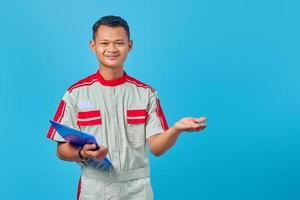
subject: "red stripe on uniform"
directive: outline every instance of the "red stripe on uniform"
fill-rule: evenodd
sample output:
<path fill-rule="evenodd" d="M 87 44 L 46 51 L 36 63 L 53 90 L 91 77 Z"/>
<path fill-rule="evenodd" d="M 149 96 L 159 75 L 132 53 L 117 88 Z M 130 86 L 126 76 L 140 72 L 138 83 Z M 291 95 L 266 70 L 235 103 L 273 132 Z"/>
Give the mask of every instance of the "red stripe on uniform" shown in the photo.
<path fill-rule="evenodd" d="M 97 74 L 98 73 L 95 73 L 79 81 L 71 86 L 68 90 L 69 94 L 70 93 L 75 89 L 79 87 L 92 85 L 94 83 L 98 81 Z"/>
<path fill-rule="evenodd" d="M 153 88 L 146 84 L 134 78 L 127 75 L 127 77 L 126 81 L 136 85 L 138 87 L 142 87 L 148 89 L 149 89 L 153 92 L 155 92 L 155 90 Z"/>
<path fill-rule="evenodd" d="M 138 110 L 127 110 L 127 116 L 130 117 L 142 116 L 146 116 L 147 114 L 147 113 L 146 109 L 140 109 Z"/>
<path fill-rule="evenodd" d="M 81 126 L 85 126 L 94 125 L 101 124 L 101 119 L 95 119 L 95 120 L 81 121 L 77 121 L 77 125 Z"/>
<path fill-rule="evenodd" d="M 80 198 L 81 188 L 81 175 L 78 183 L 77 197 L 77 200 L 81 199 Z"/>
<path fill-rule="evenodd" d="M 144 119 L 127 119 L 128 124 L 134 124 L 145 123 L 146 122 L 146 118 L 142 118 Z"/>
<path fill-rule="evenodd" d="M 168 125 L 165 117 L 161 106 L 160 104 L 160 100 L 158 99 L 156 99 L 157 107 L 157 108 L 156 112 L 160 120 L 162 126 L 164 130 L 164 131 L 168 130 Z"/>
<path fill-rule="evenodd" d="M 94 79 L 88 82 L 84 82 L 71 87 L 68 91 L 69 91 L 69 93 L 73 92 L 71 91 L 79 87 L 87 86 L 91 85 L 96 82 L 98 81 L 98 79 Z"/>
<path fill-rule="evenodd" d="M 100 110 L 93 110 L 95 111 L 90 111 L 78 112 L 78 118 L 83 119 L 96 117 L 100 117 L 101 115 Z"/>
<path fill-rule="evenodd" d="M 64 100 L 61 100 L 61 101 L 54 117 L 53 121 L 60 123 L 64 115 L 66 104 Z M 53 139 L 55 134 L 55 129 L 51 126 L 50 126 L 47 136 L 49 139 Z"/>

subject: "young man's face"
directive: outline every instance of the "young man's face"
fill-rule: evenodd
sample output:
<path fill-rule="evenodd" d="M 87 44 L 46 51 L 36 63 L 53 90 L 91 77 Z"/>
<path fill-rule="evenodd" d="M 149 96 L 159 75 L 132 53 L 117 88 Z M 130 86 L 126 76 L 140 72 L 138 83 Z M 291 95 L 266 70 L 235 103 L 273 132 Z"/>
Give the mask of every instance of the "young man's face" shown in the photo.
<path fill-rule="evenodd" d="M 91 48 L 95 53 L 101 67 L 116 68 L 122 68 L 127 57 L 128 53 L 131 49 L 133 44 L 131 40 L 129 40 L 125 30 L 123 27 L 112 27 L 101 25 L 98 29 L 95 38 L 90 43 Z"/>

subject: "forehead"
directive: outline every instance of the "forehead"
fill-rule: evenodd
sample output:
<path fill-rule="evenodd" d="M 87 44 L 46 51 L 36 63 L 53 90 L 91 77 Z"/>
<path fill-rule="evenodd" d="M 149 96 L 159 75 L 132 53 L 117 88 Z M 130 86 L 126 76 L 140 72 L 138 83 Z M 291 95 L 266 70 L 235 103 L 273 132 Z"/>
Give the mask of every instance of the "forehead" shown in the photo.
<path fill-rule="evenodd" d="M 112 40 L 123 39 L 127 39 L 127 35 L 125 29 L 122 27 L 112 27 L 104 25 L 102 25 L 98 28 L 95 39 L 98 40 Z"/>

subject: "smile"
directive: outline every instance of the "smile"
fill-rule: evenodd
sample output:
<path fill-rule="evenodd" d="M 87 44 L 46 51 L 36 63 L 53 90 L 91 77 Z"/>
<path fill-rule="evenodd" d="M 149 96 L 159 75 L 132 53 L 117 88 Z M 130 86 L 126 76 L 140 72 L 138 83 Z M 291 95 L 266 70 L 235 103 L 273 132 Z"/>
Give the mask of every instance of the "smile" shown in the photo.
<path fill-rule="evenodd" d="M 104 56 L 107 58 L 113 60 L 118 58 L 120 56 L 118 55 L 110 55 L 108 56 Z"/>

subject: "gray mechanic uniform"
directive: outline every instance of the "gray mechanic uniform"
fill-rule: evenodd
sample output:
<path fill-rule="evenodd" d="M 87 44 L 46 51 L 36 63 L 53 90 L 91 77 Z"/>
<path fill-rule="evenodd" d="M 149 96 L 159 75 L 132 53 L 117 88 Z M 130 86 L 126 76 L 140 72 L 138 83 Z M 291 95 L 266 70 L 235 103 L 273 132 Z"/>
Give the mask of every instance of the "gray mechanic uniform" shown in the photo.
<path fill-rule="evenodd" d="M 81 165 L 81 169 L 82 173 L 78 189 L 78 199 L 83 200 L 131 199 L 138 200 L 149 200 L 153 199 L 153 195 L 149 175 L 149 163 L 146 148 L 146 141 L 150 136 L 161 133 L 167 130 L 168 126 L 159 101 L 157 94 L 153 88 L 131 77 L 124 72 L 123 76 L 114 80 L 105 80 L 98 70 L 96 73 L 83 79 L 71 86 L 65 94 L 60 104 L 54 117 L 54 121 L 61 123 L 74 128 L 94 135 L 98 143 L 108 147 L 109 151 L 107 157 L 112 163 L 110 170 L 103 170 L 92 165 Z M 55 131 L 53 127 L 50 127 L 47 137 L 55 141 L 64 142 L 63 138 Z"/>

